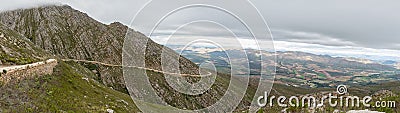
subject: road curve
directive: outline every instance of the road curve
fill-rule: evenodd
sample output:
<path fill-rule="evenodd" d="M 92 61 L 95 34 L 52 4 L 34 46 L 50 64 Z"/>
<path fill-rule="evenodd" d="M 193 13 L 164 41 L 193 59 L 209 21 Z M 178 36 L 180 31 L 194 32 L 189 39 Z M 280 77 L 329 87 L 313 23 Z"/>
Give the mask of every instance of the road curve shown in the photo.
<path fill-rule="evenodd" d="M 152 69 L 150 68 L 134 66 L 127 66 L 125 67 L 129 67 L 141 69 L 152 71 L 160 73 L 164 73 L 162 74 L 167 75 L 179 76 L 188 77 L 205 77 L 210 76 L 213 74 L 210 72 L 209 71 L 207 75 L 196 75 L 188 74 L 172 73 L 166 72 L 159 70 Z M 82 60 L 72 59 L 62 59 L 62 61 L 66 61 L 81 62 L 96 64 L 105 65 L 103 66 L 119 67 L 123 67 L 123 65 L 119 65 L 111 64 L 95 61 Z"/>

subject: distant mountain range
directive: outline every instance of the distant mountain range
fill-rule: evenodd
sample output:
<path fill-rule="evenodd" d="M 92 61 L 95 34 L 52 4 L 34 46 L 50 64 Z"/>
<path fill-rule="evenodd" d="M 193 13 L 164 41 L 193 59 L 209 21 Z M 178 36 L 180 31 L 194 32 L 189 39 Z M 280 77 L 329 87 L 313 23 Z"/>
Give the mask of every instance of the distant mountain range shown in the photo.
<path fill-rule="evenodd" d="M 278 62 L 289 63 L 293 63 L 310 64 L 305 62 L 312 62 L 317 63 L 322 67 L 329 67 L 327 66 L 336 67 L 339 69 L 349 68 L 358 69 L 368 69 L 378 71 L 393 71 L 397 69 L 396 65 L 400 63 L 394 60 L 375 61 L 375 60 L 366 59 L 351 57 L 334 57 L 327 55 L 319 55 L 298 51 L 277 51 L 276 54 L 274 52 L 262 51 L 263 57 L 269 60 L 273 60 L 275 59 L 269 56 L 276 56 Z M 228 59 L 227 54 L 233 51 L 240 52 L 240 50 L 232 49 L 227 49 L 225 52 L 217 48 L 203 47 L 191 47 L 185 48 L 182 52 L 182 48 L 178 48 L 181 46 L 171 46 L 175 51 L 180 52 L 185 56 L 198 64 L 204 62 L 207 58 L 211 58 L 217 62 L 223 63 L 227 63 Z M 246 52 L 251 62 L 251 58 L 257 54 L 258 54 L 256 50 L 250 49 L 246 49 Z M 235 55 L 234 53 L 230 56 Z"/>
<path fill-rule="evenodd" d="M 400 72 L 399 68 L 396 66 L 397 62 L 393 61 L 378 62 L 366 59 L 352 58 L 334 57 L 327 55 L 319 55 L 296 51 L 280 51 L 276 52 L 260 51 L 249 49 L 244 50 L 230 49 L 223 51 L 217 48 L 191 47 L 185 48 L 182 52 L 182 48 L 175 46 L 175 50 L 187 58 L 198 64 L 205 62 L 213 62 L 220 72 L 230 73 L 232 62 L 245 61 L 240 68 L 246 68 L 246 65 L 249 65 L 250 74 L 255 76 L 260 75 L 260 66 L 262 62 L 265 69 L 269 70 L 270 74 L 273 74 L 276 65 L 276 79 L 277 83 L 287 84 L 298 87 L 333 87 L 339 84 L 358 85 L 362 85 L 382 83 L 396 81 L 400 80 L 399 76 Z M 245 52 L 247 56 L 235 56 L 241 52 Z M 263 59 L 261 62 L 261 56 Z"/>
<path fill-rule="evenodd" d="M 238 84 L 233 84 L 228 80 L 242 81 L 240 77 L 229 75 L 230 61 L 249 59 L 250 65 L 250 75 L 255 75 L 252 79 L 241 102 L 227 104 L 239 104 L 234 112 L 246 111 L 252 100 L 260 79 L 256 77 L 260 72 L 261 66 L 259 60 L 261 56 L 268 59 L 266 67 L 271 74 L 281 75 L 271 94 L 294 95 L 313 93 L 326 89 L 310 88 L 312 84 L 319 86 L 326 86 L 337 83 L 343 79 L 331 80 L 337 77 L 345 76 L 344 81 L 358 82 L 362 82 L 368 79 L 357 77 L 348 77 L 353 75 L 380 78 L 385 78 L 389 81 L 397 79 L 396 70 L 391 64 L 398 65 L 398 62 L 387 61 L 380 64 L 372 61 L 357 59 L 339 58 L 323 55 L 317 55 L 300 52 L 279 52 L 275 53 L 267 52 L 258 53 L 253 50 L 245 50 L 249 57 L 237 56 L 231 56 L 235 59 L 228 59 L 224 52 L 209 48 L 200 50 L 196 48 L 185 50 L 181 56 L 172 49 L 156 43 L 141 33 L 130 28 L 118 22 L 107 25 L 99 22 L 85 14 L 66 5 L 60 6 L 51 5 L 33 8 L 12 10 L 0 13 L 0 66 L 11 66 L 27 64 L 56 58 L 59 64 L 52 69 L 53 73 L 45 75 L 32 75 L 28 77 L 15 77 L 20 79 L 7 83 L 0 80 L 0 112 L 120 112 L 124 113 L 141 112 L 128 94 L 135 94 L 134 90 L 128 90 L 123 75 L 122 56 L 124 40 L 127 31 L 132 31 L 133 40 L 142 41 L 147 40 L 145 66 L 148 77 L 152 87 L 165 102 L 177 108 L 191 110 L 205 108 L 220 100 L 230 86 L 234 87 Z M 219 72 L 214 84 L 205 93 L 198 95 L 191 95 L 180 93 L 170 86 L 163 76 L 169 76 L 157 70 L 161 70 L 161 55 L 163 48 L 169 57 L 179 57 L 179 68 L 183 74 L 198 74 L 200 69 L 198 65 L 205 61 L 214 62 Z M 395 83 L 387 85 L 376 85 L 372 91 L 367 87 L 358 87 L 357 93 L 368 95 L 384 88 L 397 90 L 399 86 Z M 158 107 L 158 112 L 171 112 L 163 106 L 146 103 L 150 107 Z M 142 51 L 140 47 L 132 46 L 133 56 L 140 56 L 134 51 Z M 189 82 L 195 83 L 199 78 L 190 76 L 185 78 Z M 7 72 L 0 70 L 0 78 L 8 76 Z M 243 52 L 239 50 L 227 50 L 232 53 Z M 314 81 L 308 81 L 309 77 L 318 77 Z M 279 112 L 281 108 L 273 108 L 272 112 Z M 277 61 L 271 60 L 277 56 Z M 239 98 L 236 94 L 230 96 Z M 274 66 L 278 66 L 276 72 Z M 375 82 L 375 78 L 369 81 Z M 334 81 L 326 83 L 326 81 Z M 139 94 L 145 96 L 147 94 Z"/>

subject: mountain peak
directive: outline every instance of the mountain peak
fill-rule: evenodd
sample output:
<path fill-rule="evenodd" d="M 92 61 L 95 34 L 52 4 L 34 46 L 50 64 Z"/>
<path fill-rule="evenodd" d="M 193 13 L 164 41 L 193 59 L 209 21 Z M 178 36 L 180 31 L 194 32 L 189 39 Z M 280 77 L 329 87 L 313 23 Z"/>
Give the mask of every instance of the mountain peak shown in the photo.
<path fill-rule="evenodd" d="M 128 27 L 123 24 L 119 22 L 114 22 L 108 25 L 109 27 L 118 28 L 127 29 Z"/>
<path fill-rule="evenodd" d="M 109 63 L 114 62 L 118 63 L 122 61 L 120 57 L 121 52 L 118 48 L 122 47 L 123 38 L 128 28 L 116 23 L 109 26 L 97 21 L 86 14 L 74 9 L 70 6 L 66 5 L 56 6 L 58 5 L 50 5 L 48 6 L 34 8 L 17 10 L 0 13 L 0 23 L 11 29 L 12 29 L 24 35 L 32 42 L 41 48 L 48 51 L 53 54 L 61 56 L 65 58 L 82 59 L 102 61 Z"/>
<path fill-rule="evenodd" d="M 122 49 L 126 33 L 129 28 L 121 23 L 119 22 L 114 22 L 108 25 L 102 23 L 77 10 L 74 9 L 67 5 L 58 6 L 52 5 L 54 6 L 48 6 L 36 8 L 11 11 L 4 13 L 0 13 L 0 23 L 26 36 L 29 40 L 43 49 L 63 58 L 72 59 L 97 61 L 106 63 L 119 65 L 122 64 Z M 135 32 L 134 38 L 138 40 L 149 40 L 147 48 L 150 53 L 158 53 L 155 55 L 149 56 L 149 67 L 161 70 L 159 58 L 163 48 L 163 46 L 155 43 L 145 36 L 138 32 Z M 194 69 L 185 69 L 190 71 L 190 73 L 196 73 L 197 65 L 182 57 L 185 67 Z M 168 50 L 173 54 L 177 54 L 172 50 Z"/>

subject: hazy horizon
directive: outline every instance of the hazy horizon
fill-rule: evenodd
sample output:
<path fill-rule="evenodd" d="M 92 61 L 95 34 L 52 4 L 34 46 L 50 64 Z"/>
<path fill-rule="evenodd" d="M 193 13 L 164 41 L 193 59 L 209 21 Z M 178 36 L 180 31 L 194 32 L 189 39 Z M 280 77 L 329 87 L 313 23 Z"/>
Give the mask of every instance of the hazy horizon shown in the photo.
<path fill-rule="evenodd" d="M 316 2 L 308 5 L 299 2 L 299 5 L 289 4 L 282 6 L 284 2 L 251 0 L 261 12 L 270 26 L 274 40 L 274 48 L 278 51 L 299 51 L 317 54 L 324 54 L 333 56 L 362 58 L 374 60 L 392 60 L 399 61 L 400 57 L 400 40 L 392 37 L 400 37 L 399 33 L 393 32 L 400 26 L 400 21 L 382 21 L 384 20 L 400 18 L 400 16 L 393 16 L 390 10 L 395 9 L 391 4 L 372 1 L 364 1 L 368 5 L 358 5 L 353 1 L 349 3 L 343 1 L 331 2 L 335 4 L 340 3 L 347 3 L 340 7 L 325 7 L 318 11 L 312 10 L 316 7 L 321 7 L 327 5 L 326 3 Z M 12 1 L 6 6 L 1 6 L 0 11 L 12 10 L 14 9 L 36 7 L 44 5 L 58 4 L 59 5 L 64 4 L 86 13 L 93 18 L 103 23 L 108 24 L 114 21 L 117 21 L 129 26 L 130 21 L 141 6 L 139 4 L 144 4 L 147 0 L 135 1 L 134 3 L 127 1 L 110 2 L 106 1 L 87 1 L 83 2 L 75 1 L 31 1 L 29 2 L 16 0 L 18 1 Z M 213 26 L 195 26 L 192 28 L 181 32 L 181 34 L 174 34 L 174 38 L 181 40 L 185 40 L 201 37 L 207 37 L 223 39 L 229 37 L 217 31 L 222 30 Z M 175 30 L 170 27 L 179 24 L 180 18 L 173 18 L 171 21 L 160 28 L 156 35 L 150 38 L 157 42 L 165 45 L 169 35 Z M 376 17 L 370 17 L 371 11 L 361 8 L 374 3 L 378 3 L 383 4 L 387 7 L 377 6 L 375 13 L 381 13 Z M 252 42 L 244 32 L 239 38 L 240 42 L 244 45 L 252 45 Z M 203 16 L 208 16 L 200 11 L 183 11 L 183 13 L 178 15 Z M 379 19 L 372 22 L 367 19 L 359 19 L 362 17 L 367 17 Z M 343 15 L 339 18 L 325 18 L 333 15 L 330 14 Z M 378 29 L 366 29 L 369 28 L 378 28 L 385 25 L 385 31 Z M 233 30 L 237 30 L 240 35 L 243 29 L 234 27 Z M 372 33 L 382 37 L 374 37 L 367 34 Z M 362 25 L 357 27 L 346 26 L 353 24 Z M 359 15 L 348 15 L 358 11 Z M 291 5 L 292 9 L 282 9 Z M 134 25 L 129 27 L 139 31 Z M 333 23 L 320 24 L 322 22 L 327 22 L 329 21 Z M 294 10 L 299 8 L 303 10 L 301 12 Z M 348 9 L 347 12 L 340 12 L 344 9 Z M 278 14 L 280 11 L 285 13 L 285 15 Z M 268 3 L 265 7 L 260 3 Z M 221 17 L 221 19 L 230 19 L 226 17 Z M 272 5 L 279 5 L 283 7 L 277 7 Z M 341 25 L 347 25 L 344 27 L 338 27 Z M 308 14 L 306 15 L 297 15 L 299 14 Z M 176 45 L 180 45 L 178 41 Z M 199 10 L 206 10 L 204 9 L 196 9 Z M 233 41 L 235 39 L 230 37 Z M 377 21 L 382 23 L 376 23 Z"/>

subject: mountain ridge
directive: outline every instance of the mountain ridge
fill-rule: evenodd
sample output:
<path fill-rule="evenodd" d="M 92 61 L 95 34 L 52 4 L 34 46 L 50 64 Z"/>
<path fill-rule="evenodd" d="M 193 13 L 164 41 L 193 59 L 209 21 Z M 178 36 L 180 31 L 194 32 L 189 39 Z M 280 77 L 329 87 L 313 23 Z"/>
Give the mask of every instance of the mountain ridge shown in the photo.
<path fill-rule="evenodd" d="M 225 93 L 228 86 L 235 84 L 230 84 L 229 80 L 234 78 L 226 74 L 219 73 L 213 86 L 202 95 L 188 95 L 180 93 L 171 88 L 164 78 L 164 74 L 154 70 L 161 70 L 161 53 L 164 46 L 157 44 L 153 41 L 138 31 L 136 31 L 118 22 L 111 23 L 107 25 L 97 21 L 85 14 L 68 6 L 46 6 L 28 9 L 21 9 L 14 11 L 9 11 L 0 13 L 0 26 L 5 25 L 4 29 L 8 29 L 7 33 L 18 33 L 17 41 L 4 40 L 0 40 L 2 45 L 11 42 L 26 43 L 32 48 L 19 46 L 9 45 L 9 48 L 16 47 L 14 52 L 22 54 L 13 56 L 10 58 L 17 58 L 21 57 L 36 58 L 30 55 L 31 52 L 42 57 L 28 62 L 24 60 L 20 61 L 11 60 L 2 62 L 9 63 L 22 64 L 46 59 L 49 57 L 59 57 L 60 61 L 58 65 L 53 69 L 55 73 L 48 75 L 41 76 L 31 79 L 25 79 L 21 82 L 1 87 L 0 97 L 0 112 L 106 112 L 110 111 L 121 112 L 140 112 L 128 94 L 122 72 L 122 68 L 113 66 L 114 65 L 122 66 L 122 52 L 123 40 L 128 29 L 132 30 L 136 40 L 147 40 L 146 56 L 145 67 L 153 70 L 145 70 L 148 74 L 152 87 L 157 91 L 157 95 L 161 97 L 166 103 L 179 108 L 193 110 L 208 107 L 221 98 Z M 319 91 L 321 89 L 312 89 L 304 90 L 300 88 L 293 90 L 293 87 L 280 84 L 273 87 L 279 87 L 271 93 L 284 94 L 302 94 Z M 182 57 L 180 66 L 181 72 L 188 74 L 198 74 L 198 67 L 196 64 L 182 56 L 178 57 Z M 247 108 L 254 95 L 255 88 L 258 82 L 253 82 L 252 86 L 248 88 L 245 97 L 236 109 L 242 110 Z M 189 82 L 197 82 L 197 78 L 186 77 Z M 172 50 L 167 48 L 167 54 L 177 54 Z M 62 61 L 62 59 L 74 59 L 78 61 Z M 97 61 L 95 62 L 79 62 L 79 60 L 88 61 Z M 16 51 L 19 49 L 27 49 L 22 52 Z M 296 71 L 283 71 L 296 74 Z M 284 61 L 285 67 L 290 65 Z M 298 67 L 294 65 L 288 68 Z M 383 87 L 377 85 L 377 89 Z M 393 88 L 399 88 L 396 86 L 390 86 Z M 165 112 L 163 108 L 159 112 Z M 360 93 L 366 92 L 361 89 Z M 139 48 L 132 48 L 136 51 Z M 254 81 L 258 78 L 251 78 Z M 295 58 L 293 62 L 297 62 Z M 18 40 L 21 38 L 25 40 Z"/>
<path fill-rule="evenodd" d="M 144 40 L 147 42 L 144 55 L 146 64 L 144 68 L 149 68 L 157 71 L 146 70 L 150 79 L 152 87 L 157 90 L 158 95 L 161 96 L 164 101 L 182 109 L 195 109 L 204 108 L 211 105 L 221 97 L 229 85 L 229 75 L 221 75 L 217 76 L 216 82 L 211 89 L 201 95 L 189 95 L 177 92 L 171 87 L 163 77 L 165 75 L 159 71 L 163 71 L 161 65 L 161 55 L 165 54 L 170 57 L 179 57 L 179 68 L 182 74 L 199 74 L 199 67 L 188 59 L 179 55 L 174 51 L 162 45 L 156 43 L 138 31 L 136 31 L 118 22 L 107 25 L 97 21 L 85 14 L 68 6 L 46 6 L 28 9 L 20 9 L 13 11 L 9 11 L 0 13 L 0 23 L 9 29 L 19 33 L 26 37 L 29 41 L 49 55 L 53 55 L 57 57 L 60 62 L 55 69 L 55 74 L 39 77 L 45 79 L 49 78 L 58 80 L 63 84 L 58 84 L 51 80 L 46 80 L 46 83 L 50 82 L 55 86 L 50 88 L 55 88 L 57 92 L 64 87 L 68 88 L 73 87 L 72 91 L 76 92 L 77 83 L 86 87 L 97 86 L 93 82 L 101 83 L 102 87 L 93 89 L 94 90 L 101 90 L 103 85 L 113 90 L 111 92 L 117 91 L 121 93 L 129 94 L 124 79 L 122 67 L 116 67 L 88 62 L 62 61 L 62 59 L 70 59 L 101 62 L 107 64 L 122 65 L 122 50 L 125 36 L 128 31 L 133 34 L 133 40 L 139 41 Z M 184 77 L 190 82 L 194 82 L 198 81 L 199 77 Z M 65 105 L 55 106 L 56 110 L 69 107 L 70 102 Z M 87 93 L 92 95 L 91 89 L 87 91 L 83 90 L 77 92 L 86 94 Z M 139 47 L 132 47 L 133 52 L 142 51 Z M 125 110 L 120 108 L 125 105 L 114 107 L 125 111 L 136 110 L 132 109 Z M 64 98 L 56 98 L 54 101 L 65 101 Z M 245 107 L 245 103 L 239 106 L 240 110 Z M 91 101 L 82 100 L 83 105 Z M 249 104 L 249 98 L 242 102 Z M 28 83 L 35 82 L 31 79 L 27 79 Z M 88 80 L 90 84 L 80 83 Z M 104 106 L 100 108 L 95 110 L 104 110 Z M 63 97 L 66 95 L 56 95 L 59 97 Z M 101 106 L 101 103 L 95 104 Z M 136 108 L 133 104 L 131 107 Z M 141 53 L 133 53 L 138 55 Z M 125 94 L 123 98 L 127 98 Z M 37 99 L 45 98 L 45 96 Z M 39 105 L 44 103 L 38 103 Z"/>
<path fill-rule="evenodd" d="M 146 57 L 150 58 L 146 62 L 147 66 L 161 71 L 160 62 L 160 54 L 155 55 L 150 53 L 161 53 L 160 49 L 164 48 L 164 46 L 157 44 L 153 41 L 141 33 L 134 30 L 118 22 L 114 22 L 107 25 L 93 19 L 86 14 L 74 9 L 66 5 L 62 6 L 47 6 L 29 9 L 21 9 L 13 11 L 9 11 L 0 13 L 0 23 L 2 23 L 6 26 L 28 37 L 32 42 L 45 50 L 57 55 L 63 58 L 100 61 L 105 63 L 114 64 L 122 64 L 122 50 L 125 36 L 129 29 L 133 31 L 129 33 L 134 33 L 135 39 L 142 40 L 147 40 L 148 46 L 146 52 Z M 186 66 L 181 66 L 184 73 L 197 73 L 194 68 L 198 68 L 197 66 L 182 56 L 179 60 Z M 167 54 L 176 54 L 174 51 L 167 48 Z M 186 71 L 192 71 L 190 72 L 184 72 Z"/>

